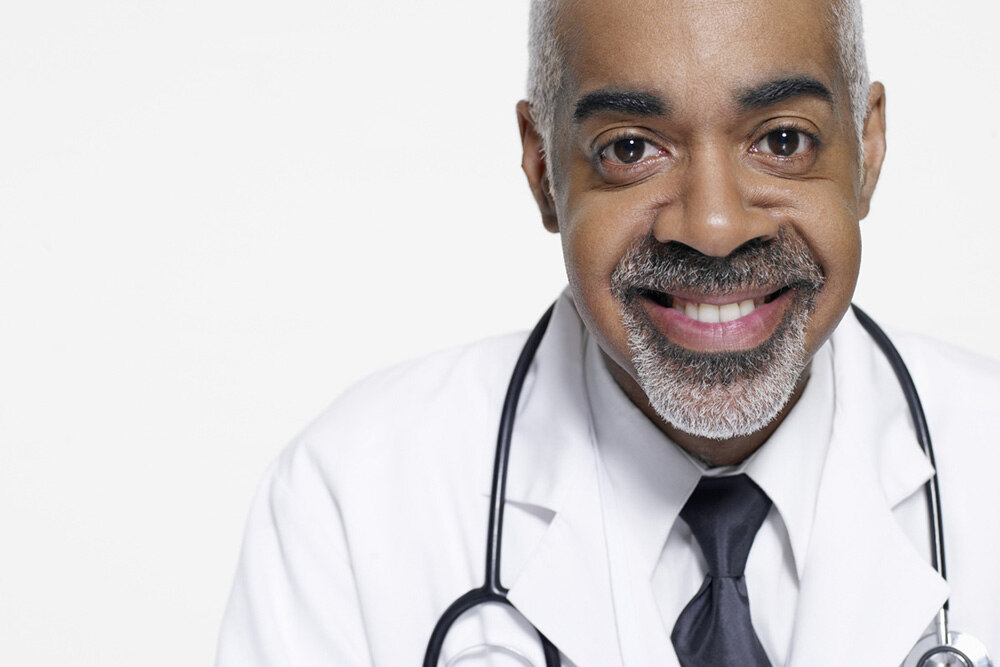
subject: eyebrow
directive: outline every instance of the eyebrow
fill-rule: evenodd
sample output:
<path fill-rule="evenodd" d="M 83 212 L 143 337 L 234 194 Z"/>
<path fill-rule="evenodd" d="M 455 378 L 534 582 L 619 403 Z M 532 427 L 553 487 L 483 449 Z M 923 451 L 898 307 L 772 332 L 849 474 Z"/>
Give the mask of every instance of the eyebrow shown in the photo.
<path fill-rule="evenodd" d="M 668 115 L 668 109 L 666 104 L 661 98 L 654 94 L 642 91 L 623 91 L 599 90 L 583 96 L 575 103 L 573 119 L 578 122 L 598 114 L 606 112 L 615 112 L 638 116 L 663 116 Z"/>
<path fill-rule="evenodd" d="M 750 111 L 765 108 L 801 95 L 816 97 L 832 104 L 834 100 L 831 90 L 817 79 L 809 76 L 796 76 L 784 78 L 775 79 L 737 93 L 736 99 L 743 111 Z"/>
<path fill-rule="evenodd" d="M 658 95 L 642 90 L 620 91 L 603 89 L 586 94 L 577 101 L 574 107 L 573 119 L 578 122 L 599 114 L 609 112 L 648 117 L 655 116 L 668 116 L 670 112 L 667 102 Z M 834 96 L 830 89 L 816 78 L 809 76 L 793 76 L 775 79 L 738 92 L 735 97 L 742 111 L 752 111 L 768 107 L 799 96 L 811 96 L 833 104 Z"/>

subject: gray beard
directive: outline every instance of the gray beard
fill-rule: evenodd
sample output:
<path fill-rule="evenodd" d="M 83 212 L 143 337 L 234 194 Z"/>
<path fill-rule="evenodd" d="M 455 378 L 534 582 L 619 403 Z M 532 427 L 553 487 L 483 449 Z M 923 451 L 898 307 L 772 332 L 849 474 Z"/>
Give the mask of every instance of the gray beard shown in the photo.
<path fill-rule="evenodd" d="M 692 435 L 721 440 L 754 433 L 769 424 L 785 407 L 806 365 L 805 333 L 816 295 L 824 284 L 823 272 L 802 239 L 783 232 L 771 241 L 749 241 L 725 258 L 709 257 L 678 243 L 660 244 L 649 236 L 632 245 L 619 262 L 611 276 L 612 292 L 619 302 L 638 382 L 658 416 L 677 428 Z M 773 335 L 755 349 L 727 352 L 701 352 L 689 350 L 673 343 L 654 326 L 639 300 L 645 290 L 668 292 L 691 290 L 714 293 L 789 285 L 792 301 Z"/>

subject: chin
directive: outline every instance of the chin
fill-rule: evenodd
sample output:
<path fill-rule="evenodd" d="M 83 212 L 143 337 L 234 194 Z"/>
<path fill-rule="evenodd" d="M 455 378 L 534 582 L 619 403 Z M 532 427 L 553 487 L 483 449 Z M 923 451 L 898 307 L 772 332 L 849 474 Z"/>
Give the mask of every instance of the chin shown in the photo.
<path fill-rule="evenodd" d="M 687 349 L 674 343 L 661 332 L 638 306 L 625 306 L 622 319 L 628 336 L 631 361 L 639 384 L 653 408 L 662 419 L 685 433 L 710 439 L 721 440 L 750 435 L 763 429 L 777 417 L 788 403 L 808 362 L 805 340 L 813 300 L 800 295 L 785 313 L 777 328 L 765 342 L 752 349 L 727 352 L 704 352 Z"/>

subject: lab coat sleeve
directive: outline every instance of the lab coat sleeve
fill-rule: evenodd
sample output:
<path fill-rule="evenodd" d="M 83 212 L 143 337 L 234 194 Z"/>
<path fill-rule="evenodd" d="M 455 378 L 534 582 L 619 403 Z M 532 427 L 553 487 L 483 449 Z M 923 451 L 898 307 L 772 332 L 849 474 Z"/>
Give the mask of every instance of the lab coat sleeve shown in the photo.
<path fill-rule="evenodd" d="M 306 442 L 293 444 L 268 470 L 258 490 L 247 525 L 238 569 L 220 634 L 216 667 L 371 665 L 371 661 L 348 546 L 336 498 L 324 480 Z"/>

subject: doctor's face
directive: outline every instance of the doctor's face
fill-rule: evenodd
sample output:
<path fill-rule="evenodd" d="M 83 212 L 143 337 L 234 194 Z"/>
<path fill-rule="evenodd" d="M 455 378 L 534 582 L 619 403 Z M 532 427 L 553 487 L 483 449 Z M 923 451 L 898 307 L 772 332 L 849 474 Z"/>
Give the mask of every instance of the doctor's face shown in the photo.
<path fill-rule="evenodd" d="M 766 427 L 788 402 L 813 354 L 831 334 L 849 306 L 860 266 L 859 219 L 866 215 L 884 150 L 881 85 L 873 86 L 875 110 L 866 123 L 863 164 L 845 82 L 840 72 L 827 2 L 815 0 L 635 0 L 628 2 L 564 1 L 558 29 L 567 41 L 565 72 L 550 152 L 554 198 L 549 197 L 526 106 L 519 107 L 525 129 L 525 167 L 548 228 L 561 234 L 569 282 L 581 316 L 608 358 L 610 371 L 636 403 L 684 433 L 718 439 L 748 435 Z"/>

